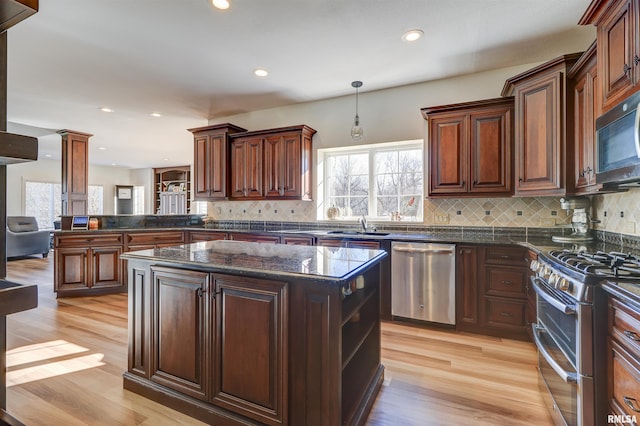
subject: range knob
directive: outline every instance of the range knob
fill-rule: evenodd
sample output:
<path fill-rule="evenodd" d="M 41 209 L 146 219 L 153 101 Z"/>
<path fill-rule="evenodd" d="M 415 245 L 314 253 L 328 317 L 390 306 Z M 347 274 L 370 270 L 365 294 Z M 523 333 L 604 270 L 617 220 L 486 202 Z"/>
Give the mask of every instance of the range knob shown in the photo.
<path fill-rule="evenodd" d="M 541 265 L 538 270 L 538 275 L 540 275 L 543 279 L 547 279 L 549 278 L 551 274 L 551 270 L 548 266 L 544 265 Z"/>
<path fill-rule="evenodd" d="M 562 279 L 559 279 L 556 285 L 556 288 L 563 291 L 569 291 L 571 287 L 571 285 L 570 281 L 565 278 L 560 278 Z"/>
<path fill-rule="evenodd" d="M 556 285 L 558 282 L 560 278 L 556 273 L 551 273 L 549 276 L 548 281 L 549 285 L 553 286 L 551 287 L 556 287 Z"/>

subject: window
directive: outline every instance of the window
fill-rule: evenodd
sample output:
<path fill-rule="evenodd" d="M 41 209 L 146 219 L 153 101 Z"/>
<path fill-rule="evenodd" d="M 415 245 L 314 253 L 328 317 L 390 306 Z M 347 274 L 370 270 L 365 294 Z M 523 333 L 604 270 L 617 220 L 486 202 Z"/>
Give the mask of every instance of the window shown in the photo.
<path fill-rule="evenodd" d="M 144 186 L 134 186 L 133 191 L 133 214 L 138 214 L 142 215 L 145 211 L 144 206 Z"/>
<path fill-rule="evenodd" d="M 327 209 L 334 206 L 338 208 L 341 219 L 354 219 L 363 215 L 380 220 L 404 220 L 422 220 L 423 176 L 423 150 L 422 141 L 409 141 L 375 145 L 319 150 L 319 158 L 324 164 L 317 169 L 321 172 L 318 181 L 321 185 L 323 198 L 319 204 L 320 218 L 325 218 Z"/>
<path fill-rule="evenodd" d="M 53 229 L 53 222 L 58 219 L 61 214 L 61 183 L 25 181 L 25 215 L 36 217 L 39 229 Z M 103 214 L 103 187 L 100 185 L 89 185 L 88 190 L 88 215 L 98 215 Z"/>
<path fill-rule="evenodd" d="M 191 204 L 191 209 L 190 214 L 207 214 L 207 202 L 205 201 L 192 201 Z"/>

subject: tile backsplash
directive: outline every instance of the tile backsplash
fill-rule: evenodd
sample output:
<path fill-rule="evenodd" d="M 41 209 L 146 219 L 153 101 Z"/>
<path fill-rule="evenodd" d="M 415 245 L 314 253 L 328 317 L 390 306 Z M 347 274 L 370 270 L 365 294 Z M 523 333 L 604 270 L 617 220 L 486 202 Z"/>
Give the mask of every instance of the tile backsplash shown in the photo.
<path fill-rule="evenodd" d="M 570 223 L 570 216 L 560 208 L 559 198 L 485 198 L 425 199 L 423 225 L 525 227 L 553 227 Z M 256 200 L 254 201 L 232 201 L 210 202 L 208 206 L 208 216 L 215 220 L 260 221 L 304 222 L 313 222 L 317 220 L 315 202 L 303 201 L 288 201 Z"/>
<path fill-rule="evenodd" d="M 616 233 L 631 235 L 640 235 L 640 188 L 634 188 L 625 192 L 599 195 L 592 198 L 592 210 L 594 218 L 601 222 L 596 224 L 596 228 Z"/>

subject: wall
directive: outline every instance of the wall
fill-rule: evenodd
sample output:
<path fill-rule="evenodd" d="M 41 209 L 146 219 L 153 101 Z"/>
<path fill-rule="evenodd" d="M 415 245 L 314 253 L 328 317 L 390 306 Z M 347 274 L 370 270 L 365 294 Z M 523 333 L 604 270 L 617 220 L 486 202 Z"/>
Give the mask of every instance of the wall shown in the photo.
<path fill-rule="evenodd" d="M 538 64 L 528 64 L 469 75 L 389 89 L 361 93 L 359 100 L 359 114 L 365 137 L 357 144 L 365 144 L 425 138 L 427 127 L 419 109 L 424 107 L 499 97 L 506 79 Z M 464 199 L 424 200 L 424 223 L 429 225 L 436 224 L 436 216 L 448 215 L 449 225 L 527 227 L 560 225 L 570 222 L 565 212 L 560 209 L 559 198 Z M 355 100 L 354 95 L 225 117 L 212 120 L 210 124 L 229 122 L 253 130 L 299 124 L 306 124 L 319 131 L 314 137 L 314 165 L 317 158 L 317 149 L 350 145 L 355 145 L 349 134 L 355 110 Z M 316 202 L 288 201 L 226 201 L 208 203 L 208 216 L 219 220 L 316 221 Z M 319 211 L 326 210 L 320 205 Z"/>
<path fill-rule="evenodd" d="M 25 181 L 54 182 L 61 183 L 61 163 L 57 160 L 42 159 L 34 162 L 14 164 L 7 167 L 7 215 L 24 215 Z M 104 166 L 89 166 L 88 181 L 90 185 L 102 185 L 104 189 L 104 197 L 103 214 L 114 214 L 114 192 L 116 184 L 128 185 L 132 184 L 132 171 L 128 169 Z"/>

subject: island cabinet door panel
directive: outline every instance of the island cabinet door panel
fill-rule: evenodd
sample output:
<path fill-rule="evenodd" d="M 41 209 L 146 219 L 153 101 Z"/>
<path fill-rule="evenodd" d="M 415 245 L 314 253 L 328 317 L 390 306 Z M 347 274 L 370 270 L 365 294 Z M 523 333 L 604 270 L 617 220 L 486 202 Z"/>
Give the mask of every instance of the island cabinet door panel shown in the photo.
<path fill-rule="evenodd" d="M 474 326 L 478 326 L 479 322 L 478 302 L 479 294 L 478 261 L 477 248 L 473 246 L 460 246 L 457 247 L 458 255 L 456 258 L 456 322 L 458 330 L 466 330 L 468 326 L 472 331 Z"/>
<path fill-rule="evenodd" d="M 216 295 L 215 309 L 216 315 L 216 328 L 214 350 L 213 403 L 266 424 L 274 425 L 287 424 L 288 369 L 288 306 L 287 283 L 213 274 L 213 278 Z"/>
<path fill-rule="evenodd" d="M 207 400 L 208 356 L 208 306 L 206 302 L 209 292 L 209 274 L 200 272 L 161 267 L 151 267 L 153 294 L 153 322 L 152 351 L 151 380 L 198 399 Z"/>
<path fill-rule="evenodd" d="M 57 269 L 55 276 L 54 291 L 62 290 L 85 289 L 90 286 L 90 262 L 89 264 L 90 249 L 84 248 L 57 248 L 54 252 L 55 262 Z"/>
<path fill-rule="evenodd" d="M 516 193 L 525 193 L 529 191 L 545 190 L 550 191 L 562 189 L 563 184 L 560 180 L 561 138 L 561 125 L 558 121 L 562 105 L 560 94 L 562 86 L 559 73 L 524 84 L 517 89 L 518 116 L 516 120 L 516 142 L 515 158 L 517 159 L 516 172 L 517 181 L 516 186 Z"/>
<path fill-rule="evenodd" d="M 468 178 L 467 146 L 466 142 L 467 138 L 468 125 L 466 117 L 456 113 L 453 117 L 444 116 L 432 119 L 430 133 L 432 139 L 429 142 L 430 170 L 430 194 L 447 193 L 466 193 L 468 189 L 467 176 Z"/>
<path fill-rule="evenodd" d="M 101 247 L 92 249 L 93 287 L 110 287 L 123 286 L 124 282 L 122 274 L 123 266 L 120 260 L 120 256 L 122 252 L 122 245 L 115 247 Z"/>

